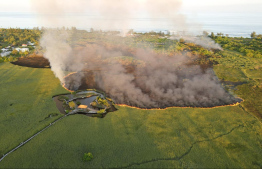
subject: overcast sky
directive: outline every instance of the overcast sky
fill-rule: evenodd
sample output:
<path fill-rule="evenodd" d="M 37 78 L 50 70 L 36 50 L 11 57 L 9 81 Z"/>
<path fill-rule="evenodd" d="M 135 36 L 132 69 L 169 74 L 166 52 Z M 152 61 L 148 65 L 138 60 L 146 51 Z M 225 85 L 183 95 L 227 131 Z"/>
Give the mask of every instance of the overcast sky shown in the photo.
<path fill-rule="evenodd" d="M 262 0 L 182 0 L 183 4 L 183 5 L 180 11 L 183 12 L 261 12 L 262 6 Z M 30 2 L 33 1 L 38 1 L 36 0 L 0 0 L 0 12 L 31 12 L 31 7 Z"/>

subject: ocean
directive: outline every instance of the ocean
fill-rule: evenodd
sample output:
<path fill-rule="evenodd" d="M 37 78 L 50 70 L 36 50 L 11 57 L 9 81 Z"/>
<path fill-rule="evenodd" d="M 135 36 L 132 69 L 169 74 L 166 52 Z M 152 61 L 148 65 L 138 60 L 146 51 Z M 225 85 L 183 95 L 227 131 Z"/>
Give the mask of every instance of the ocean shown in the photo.
<path fill-rule="evenodd" d="M 218 33 L 222 32 L 226 35 L 227 34 L 232 37 L 250 37 L 251 32 L 255 31 L 258 34 L 262 34 L 262 13 L 196 13 L 184 13 L 183 16 L 185 16 L 186 29 L 192 32 L 196 31 L 199 32 L 204 31 Z M 50 26 L 39 22 L 37 15 L 30 13 L 16 13 L 0 12 L 0 28 L 30 28 L 46 26 Z M 140 32 L 176 30 L 173 26 L 175 25 L 171 23 L 164 18 L 137 17 L 133 18 L 129 18 L 128 21 L 124 21 L 130 23 L 129 27 L 135 31 Z M 74 17 L 86 24 L 72 25 L 64 25 L 67 27 L 76 26 L 77 28 L 89 30 L 93 25 L 87 23 L 92 23 L 96 20 L 104 21 L 103 19 L 96 16 L 90 15 L 75 15 L 71 16 L 69 15 L 66 17 Z M 65 17 L 61 17 L 61 20 L 66 19 Z"/>

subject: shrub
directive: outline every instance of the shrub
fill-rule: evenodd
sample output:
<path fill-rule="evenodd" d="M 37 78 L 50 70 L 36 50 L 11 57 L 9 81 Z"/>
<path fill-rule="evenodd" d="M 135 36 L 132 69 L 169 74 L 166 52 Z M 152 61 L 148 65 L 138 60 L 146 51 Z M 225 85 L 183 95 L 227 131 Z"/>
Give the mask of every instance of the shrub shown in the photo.
<path fill-rule="evenodd" d="M 108 100 L 103 99 L 99 97 L 97 97 L 97 99 L 98 103 L 107 107 L 109 107 L 110 106 L 107 101 Z"/>
<path fill-rule="evenodd" d="M 97 111 L 97 114 L 102 114 L 106 111 L 104 109 L 100 109 L 102 110 Z"/>
<path fill-rule="evenodd" d="M 77 101 L 76 103 L 78 106 L 81 105 L 81 102 Z"/>
<path fill-rule="evenodd" d="M 97 107 L 97 103 L 95 101 L 91 103 L 91 106 L 96 107 Z"/>
<path fill-rule="evenodd" d="M 84 153 L 83 160 L 83 161 L 87 162 L 92 160 L 93 158 L 93 157 L 92 153 L 88 152 L 90 153 Z"/>
<path fill-rule="evenodd" d="M 253 53 L 247 53 L 246 56 L 249 57 L 253 57 L 254 56 Z"/>
<path fill-rule="evenodd" d="M 69 100 L 69 98 L 63 95 L 62 95 L 58 97 L 58 100 L 62 101 L 65 100 Z"/>
<path fill-rule="evenodd" d="M 75 103 L 72 101 L 68 103 L 71 109 L 72 107 L 72 109 L 75 108 Z"/>

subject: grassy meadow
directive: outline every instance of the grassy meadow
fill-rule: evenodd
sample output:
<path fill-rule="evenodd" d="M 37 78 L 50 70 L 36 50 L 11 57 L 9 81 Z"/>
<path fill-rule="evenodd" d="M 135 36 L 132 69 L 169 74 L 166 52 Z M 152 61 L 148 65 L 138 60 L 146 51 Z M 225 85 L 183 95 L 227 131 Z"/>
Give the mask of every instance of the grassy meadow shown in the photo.
<path fill-rule="evenodd" d="M 237 52 L 226 50 L 222 52 L 223 57 L 215 60 L 218 60 L 218 64 L 214 66 L 214 70 L 219 79 L 226 81 L 235 82 L 245 82 L 245 84 L 233 87 L 233 93 L 237 95 L 246 101 L 241 104 L 246 110 L 254 115 L 260 119 L 262 119 L 262 58 L 252 58 L 244 57 L 243 55 L 239 55 Z"/>
<path fill-rule="evenodd" d="M 247 72 L 239 72 L 239 77 L 251 82 L 237 87 L 236 93 L 246 100 L 238 106 L 229 106 L 209 109 L 193 108 L 170 108 L 166 110 L 141 110 L 125 107 L 118 107 L 118 111 L 110 113 L 103 119 L 77 115 L 67 117 L 42 133 L 21 148 L 7 156 L 0 164 L 0 168 L 175 168 L 179 167 L 186 168 L 262 168 L 262 123 L 246 105 L 248 101 L 253 104 L 254 97 L 259 98 L 256 93 L 256 88 L 251 96 L 244 91 L 245 85 L 256 84 L 251 80 L 245 78 L 260 78 L 259 73 L 246 71 Z M 0 63 L 0 70 L 0 136 L 0 150 L 2 154 L 7 152 L 42 128 L 61 116 L 52 99 L 53 95 L 65 92 L 58 80 L 49 69 L 38 69 L 15 66 L 8 63 Z M 82 162 L 82 156 L 89 151 L 95 156 L 91 162 Z M 216 66 L 215 71 L 221 79 L 224 73 L 222 67 Z M 53 113 L 57 113 L 56 117 L 48 117 Z"/>
<path fill-rule="evenodd" d="M 62 115 L 57 110 L 56 106 L 52 98 L 53 95 L 65 92 L 66 90 L 60 86 L 59 80 L 55 77 L 50 69 L 38 69 L 16 66 L 10 63 L 1 63 L 0 66 L 0 132 L 0 155 L 6 153 L 19 144 L 46 126 L 51 122 L 60 117 Z"/>

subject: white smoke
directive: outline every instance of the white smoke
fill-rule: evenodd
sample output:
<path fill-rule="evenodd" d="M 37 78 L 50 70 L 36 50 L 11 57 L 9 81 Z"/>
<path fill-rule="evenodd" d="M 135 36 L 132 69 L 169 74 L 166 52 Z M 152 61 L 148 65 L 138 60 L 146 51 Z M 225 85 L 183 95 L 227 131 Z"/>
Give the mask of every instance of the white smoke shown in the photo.
<path fill-rule="evenodd" d="M 121 49 L 121 47 L 112 50 L 98 43 L 94 45 L 87 44 L 83 47 L 76 50 L 77 45 L 72 39 L 81 39 L 81 35 L 77 37 L 68 37 L 71 36 L 77 36 L 71 31 L 51 29 L 47 29 L 44 33 L 41 40 L 41 45 L 45 50 L 44 57 L 49 59 L 52 69 L 63 84 L 66 71 L 79 72 L 87 68 L 87 63 L 89 69 L 96 67 L 106 70 L 98 75 L 102 80 L 97 82 L 100 87 L 112 95 L 119 102 L 126 102 L 143 107 L 151 107 L 172 105 L 174 102 L 177 105 L 186 105 L 203 106 L 217 104 L 231 103 L 232 97 L 226 93 L 210 71 L 204 72 L 198 67 L 191 67 L 185 66 L 183 60 L 187 60 L 185 56 L 175 56 L 171 57 L 158 55 L 151 50 L 137 50 L 132 56 L 136 59 L 142 60 L 147 66 L 135 69 L 135 73 L 147 75 L 140 79 L 136 79 L 135 75 L 131 73 L 127 73 L 126 69 L 123 65 L 116 63 L 109 65 L 101 65 L 104 59 L 121 56 L 124 56 L 126 51 Z M 109 30 L 120 30 L 124 32 L 131 28 L 130 18 L 136 17 L 141 13 L 146 16 L 158 19 L 152 19 L 151 24 L 158 24 L 157 20 L 164 20 L 167 24 L 172 25 L 173 30 L 180 31 L 185 31 L 190 30 L 186 22 L 186 17 L 178 13 L 182 3 L 182 0 L 81 0 L 77 0 L 73 1 L 65 0 L 32 0 L 33 7 L 39 14 L 39 21 L 50 27 L 68 27 L 72 26 L 81 27 L 92 27 L 96 29 Z M 191 33 L 184 33 L 183 37 L 186 41 L 193 42 L 207 48 L 221 49 L 219 45 L 215 44 L 209 37 L 195 37 L 188 35 Z M 79 87 L 84 74 L 80 73 L 75 77 L 73 89 Z M 83 21 L 77 17 L 81 15 L 88 15 L 89 19 Z M 175 67 L 176 62 L 182 65 L 179 67 Z M 92 13 L 99 17 L 93 17 L 89 14 Z M 118 37 L 114 37 L 116 42 Z M 174 36 L 170 38 L 178 38 Z M 71 42 L 67 40 L 71 38 Z"/>

